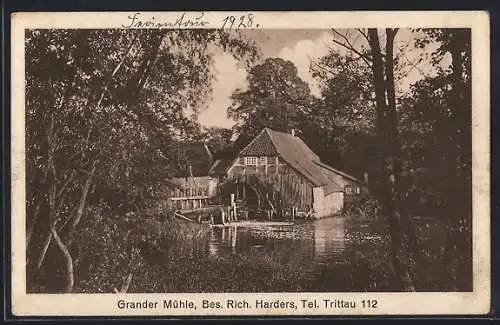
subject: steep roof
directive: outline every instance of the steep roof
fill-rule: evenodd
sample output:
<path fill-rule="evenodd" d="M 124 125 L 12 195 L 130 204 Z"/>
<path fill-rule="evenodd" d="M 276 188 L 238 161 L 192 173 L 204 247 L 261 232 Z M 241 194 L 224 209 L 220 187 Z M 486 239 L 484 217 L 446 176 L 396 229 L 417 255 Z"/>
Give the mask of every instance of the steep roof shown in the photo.
<path fill-rule="evenodd" d="M 191 166 L 191 171 L 194 177 L 200 176 L 204 176 L 208 175 L 208 172 L 213 163 L 213 156 L 210 150 L 206 144 L 202 142 L 193 142 L 189 143 L 180 143 L 178 147 L 177 154 L 177 159 L 178 171 L 174 177 L 183 177 L 190 176 L 190 168 Z"/>
<path fill-rule="evenodd" d="M 355 177 L 344 172 L 334 168 L 320 161 L 315 161 L 315 163 L 324 168 L 335 173 L 360 184 L 363 185 L 368 185 L 363 181 Z"/>
<path fill-rule="evenodd" d="M 270 137 L 269 128 L 264 128 L 246 147 L 241 150 L 240 156 L 276 156 L 277 152 L 274 144 Z"/>
<path fill-rule="evenodd" d="M 268 128 L 264 128 L 255 139 L 240 152 L 239 156 L 255 156 L 278 155 L 293 168 L 309 180 L 316 186 L 325 186 L 325 192 L 330 193 L 336 191 L 343 191 L 342 187 L 334 181 L 335 174 L 357 181 L 354 177 L 339 171 L 321 162 L 319 156 L 314 153 L 304 142 L 301 138 L 290 134 L 273 130 Z"/>

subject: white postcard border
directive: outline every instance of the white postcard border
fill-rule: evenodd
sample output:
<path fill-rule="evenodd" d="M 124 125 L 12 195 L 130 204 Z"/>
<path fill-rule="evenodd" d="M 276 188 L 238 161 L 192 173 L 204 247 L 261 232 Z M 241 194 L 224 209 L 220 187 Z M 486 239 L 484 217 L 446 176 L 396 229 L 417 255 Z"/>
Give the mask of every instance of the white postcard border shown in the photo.
<path fill-rule="evenodd" d="M 26 294 L 25 263 L 26 259 L 25 220 L 25 157 L 24 42 L 24 30 L 31 28 L 120 28 L 129 24 L 135 12 L 82 12 L 60 13 L 16 13 L 12 15 L 11 81 L 12 89 L 11 134 L 11 150 L 12 184 L 11 188 L 12 312 L 18 316 L 101 316 L 122 315 L 175 316 L 208 315 L 212 316 L 233 315 L 361 315 L 420 314 L 424 315 L 445 314 L 484 314 L 490 312 L 490 116 L 489 17 L 487 12 L 478 11 L 400 12 L 204 12 L 202 18 L 210 23 L 200 28 L 220 28 L 223 17 L 252 13 L 260 28 L 301 28 L 398 27 L 455 27 L 472 28 L 472 61 L 473 187 L 473 293 L 423 293 L 303 293 L 151 294 Z M 202 309 L 201 304 L 204 299 L 225 302 L 229 299 L 296 301 L 297 309 Z M 130 301 L 147 300 L 160 303 L 158 309 L 120 309 L 117 302 L 122 299 Z M 160 21 L 174 21 L 181 12 L 140 12 L 141 19 Z M 163 309 L 163 300 L 180 299 L 192 300 L 197 305 L 197 309 Z M 325 299 L 357 302 L 357 308 L 325 308 L 322 304 Z M 378 300 L 378 309 L 362 308 L 361 300 Z M 320 308 L 302 308 L 302 299 L 319 301 Z M 201 13 L 187 13 L 198 18 Z"/>

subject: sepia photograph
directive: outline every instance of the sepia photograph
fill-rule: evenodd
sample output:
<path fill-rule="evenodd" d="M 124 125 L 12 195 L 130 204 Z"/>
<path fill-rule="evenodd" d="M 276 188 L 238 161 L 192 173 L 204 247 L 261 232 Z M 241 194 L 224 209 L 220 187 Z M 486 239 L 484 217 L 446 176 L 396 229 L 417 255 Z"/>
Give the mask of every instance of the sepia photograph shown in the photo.
<path fill-rule="evenodd" d="M 472 27 L 373 27 L 359 20 L 356 27 L 331 26 L 296 28 L 268 28 L 258 13 L 219 13 L 220 27 L 213 26 L 207 14 L 187 12 L 163 18 L 136 13 L 124 13 L 115 28 L 33 27 L 22 30 L 24 79 L 23 156 L 24 219 L 21 231 L 24 262 L 22 267 L 26 294 L 195 294 L 314 293 L 474 293 L 474 265 L 473 192 L 474 149 L 473 136 L 473 89 L 478 81 L 474 76 Z M 338 296 L 308 301 L 254 299 L 193 302 L 193 308 L 313 309 L 377 308 L 377 300 L 343 300 Z M 139 309 L 153 303 L 136 298 L 120 300 L 117 309 Z M 160 308 L 190 308 L 189 300 L 160 301 Z"/>

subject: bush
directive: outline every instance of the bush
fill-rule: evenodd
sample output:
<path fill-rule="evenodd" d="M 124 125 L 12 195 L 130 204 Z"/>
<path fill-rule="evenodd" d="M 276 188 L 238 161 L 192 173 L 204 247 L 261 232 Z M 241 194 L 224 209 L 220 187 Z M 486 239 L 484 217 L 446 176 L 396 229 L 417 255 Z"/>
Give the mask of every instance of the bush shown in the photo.
<path fill-rule="evenodd" d="M 132 287 L 150 286 L 152 282 L 159 281 L 160 274 L 154 275 L 154 269 L 150 270 L 151 266 L 147 259 L 159 255 L 166 243 L 176 240 L 191 240 L 206 235 L 206 228 L 198 224 L 182 222 L 172 218 L 171 212 L 167 210 L 148 210 L 143 213 L 129 212 L 124 215 L 112 215 L 109 208 L 104 205 L 91 207 L 87 218 L 81 226 L 80 232 L 72 246 L 74 250 L 73 255 L 75 263 L 75 292 L 113 292 L 115 288 L 119 289 L 129 274 L 133 275 Z M 151 274 L 145 276 L 146 269 Z"/>
<path fill-rule="evenodd" d="M 345 216 L 350 218 L 357 219 L 376 219 L 380 218 L 380 213 L 382 210 L 381 203 L 380 205 L 379 201 L 372 197 L 368 197 L 360 201 L 360 202 L 347 205 L 344 212 Z"/>

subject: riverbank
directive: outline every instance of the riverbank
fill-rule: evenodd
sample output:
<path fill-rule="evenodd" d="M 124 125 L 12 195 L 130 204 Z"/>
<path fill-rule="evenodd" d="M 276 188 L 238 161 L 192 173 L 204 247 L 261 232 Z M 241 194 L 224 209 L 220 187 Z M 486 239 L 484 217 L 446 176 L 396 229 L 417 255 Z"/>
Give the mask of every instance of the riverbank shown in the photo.
<path fill-rule="evenodd" d="M 135 292 L 334 292 L 395 291 L 391 281 L 393 272 L 390 253 L 390 240 L 385 222 L 375 221 L 368 222 L 358 221 L 352 222 L 332 217 L 305 224 L 284 226 L 280 223 L 261 227 L 258 223 L 248 223 L 246 227 L 212 227 L 199 239 L 164 242 L 162 251 L 148 259 L 149 266 L 144 276 L 160 279 L 149 285 L 138 284 L 131 289 Z M 442 224 L 427 220 L 416 227 L 427 262 L 424 268 L 416 268 L 412 261 L 411 272 L 415 272 L 415 285 L 418 291 L 446 291 L 449 281 L 446 277 L 448 266 L 442 253 L 445 243 Z M 472 283 L 467 274 L 469 263 L 465 257 L 457 257 L 453 265 L 460 274 L 459 291 L 468 291 Z"/>
<path fill-rule="evenodd" d="M 78 247 L 87 247 L 80 253 L 74 250 L 76 275 L 75 292 L 113 292 L 114 288 L 119 288 L 130 274 L 132 278 L 128 293 L 191 292 L 332 292 L 395 291 L 390 281 L 393 273 L 390 252 L 390 239 L 385 221 L 370 221 L 329 218 L 304 223 L 262 222 L 245 221 L 218 226 L 138 215 L 110 218 L 99 216 L 84 221 L 91 224 L 93 229 L 98 229 L 100 233 L 81 232 Z M 456 255 L 452 265 L 446 264 L 443 253 L 446 243 L 444 224 L 435 220 L 426 219 L 417 222 L 416 231 L 426 258 L 426 265 L 422 268 L 411 267 L 412 272 L 418 272 L 416 287 L 421 291 L 449 291 L 448 267 L 454 267 L 458 273 L 457 280 L 458 292 L 471 289 L 471 279 L 469 275 L 470 262 L 466 256 Z M 36 292 L 51 292 L 41 289 Z"/>

